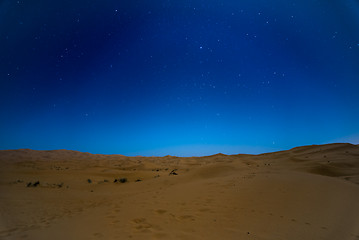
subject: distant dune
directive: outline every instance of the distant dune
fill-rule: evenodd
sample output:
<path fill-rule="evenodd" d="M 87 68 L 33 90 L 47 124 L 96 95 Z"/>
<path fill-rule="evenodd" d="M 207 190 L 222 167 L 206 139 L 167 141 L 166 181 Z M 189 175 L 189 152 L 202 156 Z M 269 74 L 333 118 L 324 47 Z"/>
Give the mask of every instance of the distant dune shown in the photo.
<path fill-rule="evenodd" d="M 235 155 L 218 154 L 204 157 L 129 157 L 121 155 L 103 155 L 64 150 L 40 151 L 25 149 L 0 151 L 0 239 L 159 239 L 210 239 L 311 240 L 324 239 L 341 240 L 348 239 L 359 240 L 359 146 L 345 143 L 297 147 L 290 150 L 256 155 L 239 154 Z"/>

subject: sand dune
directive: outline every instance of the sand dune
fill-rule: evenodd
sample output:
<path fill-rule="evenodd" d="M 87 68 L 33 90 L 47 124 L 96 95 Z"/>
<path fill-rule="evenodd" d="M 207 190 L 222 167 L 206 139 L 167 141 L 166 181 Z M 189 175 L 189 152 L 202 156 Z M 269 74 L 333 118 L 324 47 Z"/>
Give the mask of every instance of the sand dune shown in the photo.
<path fill-rule="evenodd" d="M 359 146 L 348 144 L 330 144 L 299 147 L 286 151 L 256 155 L 217 155 L 202 157 L 181 158 L 172 156 L 161 157 L 128 157 L 121 155 L 102 155 L 63 150 L 49 151 L 35 151 L 27 149 L 0 151 L 0 239 L 252 239 L 267 239 L 271 240 L 306 239 L 359 239 Z"/>

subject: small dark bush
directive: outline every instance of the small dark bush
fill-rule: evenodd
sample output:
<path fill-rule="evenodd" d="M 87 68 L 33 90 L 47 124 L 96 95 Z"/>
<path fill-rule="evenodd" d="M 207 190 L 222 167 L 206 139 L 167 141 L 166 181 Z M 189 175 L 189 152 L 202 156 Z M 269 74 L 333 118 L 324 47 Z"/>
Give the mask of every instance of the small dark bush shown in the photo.
<path fill-rule="evenodd" d="M 127 178 L 122 178 L 118 180 L 122 183 L 126 183 L 127 182 Z"/>
<path fill-rule="evenodd" d="M 170 175 L 178 175 L 176 171 L 177 171 L 177 169 L 173 169 L 169 174 Z"/>
<path fill-rule="evenodd" d="M 27 187 L 37 187 L 40 183 L 41 182 L 37 181 L 34 183 L 31 182 L 27 183 Z"/>
<path fill-rule="evenodd" d="M 118 178 L 120 179 L 116 179 L 115 178 L 114 183 L 120 182 L 121 183 L 126 183 L 128 181 L 127 178 Z"/>
<path fill-rule="evenodd" d="M 92 183 L 92 180 L 90 179 L 86 180 L 89 182 L 87 183 Z"/>

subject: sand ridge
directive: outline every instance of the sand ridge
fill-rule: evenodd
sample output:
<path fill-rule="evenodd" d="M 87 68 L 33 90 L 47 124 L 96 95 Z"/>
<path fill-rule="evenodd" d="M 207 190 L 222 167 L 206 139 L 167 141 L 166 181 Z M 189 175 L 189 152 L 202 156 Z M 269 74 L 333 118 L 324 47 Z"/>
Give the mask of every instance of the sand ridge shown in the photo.
<path fill-rule="evenodd" d="M 214 239 L 359 239 L 359 146 L 350 144 L 330 144 L 299 147 L 285 151 L 256 155 L 231 155 L 217 154 L 212 156 L 183 158 L 171 156 L 161 157 L 128 157 L 121 155 L 103 155 L 64 150 L 44 151 L 37 151 L 26 149 L 0 151 L 0 239 Z"/>

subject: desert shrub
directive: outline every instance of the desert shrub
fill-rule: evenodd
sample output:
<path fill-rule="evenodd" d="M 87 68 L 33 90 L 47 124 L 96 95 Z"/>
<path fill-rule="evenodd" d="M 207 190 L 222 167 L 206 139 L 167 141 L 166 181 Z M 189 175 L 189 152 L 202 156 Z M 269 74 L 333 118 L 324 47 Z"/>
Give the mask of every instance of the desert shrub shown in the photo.
<path fill-rule="evenodd" d="M 27 183 L 27 187 L 36 187 L 41 184 L 39 183 L 41 182 L 37 181 L 34 183 L 31 182 Z"/>
<path fill-rule="evenodd" d="M 169 174 L 170 175 L 178 175 L 176 171 L 177 171 L 177 169 L 173 169 Z"/>
<path fill-rule="evenodd" d="M 114 183 L 120 182 L 121 183 L 126 183 L 128 181 L 127 178 L 118 178 L 120 179 L 116 179 L 115 178 Z"/>
<path fill-rule="evenodd" d="M 122 178 L 118 180 L 122 183 L 126 183 L 127 182 L 127 178 Z"/>

